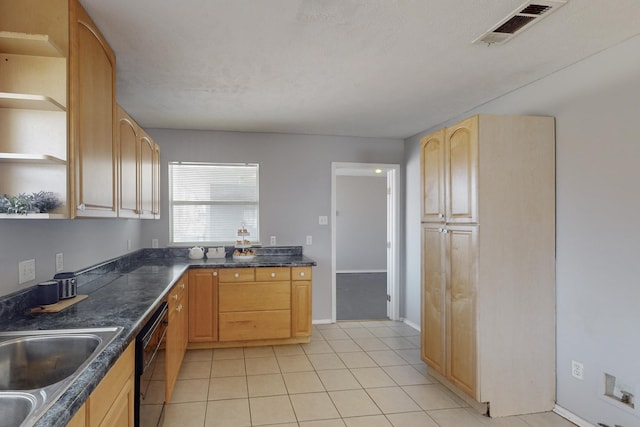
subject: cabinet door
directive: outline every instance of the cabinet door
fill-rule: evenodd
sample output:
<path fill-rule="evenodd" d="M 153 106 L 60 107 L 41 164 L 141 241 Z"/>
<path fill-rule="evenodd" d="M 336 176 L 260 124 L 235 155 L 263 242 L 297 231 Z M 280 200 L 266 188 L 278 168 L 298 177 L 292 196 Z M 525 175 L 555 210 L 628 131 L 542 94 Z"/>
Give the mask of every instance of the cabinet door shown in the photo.
<path fill-rule="evenodd" d="M 446 375 L 445 350 L 445 288 L 446 284 L 445 251 L 446 247 L 444 229 L 435 225 L 423 225 L 422 232 L 422 314 L 421 337 L 421 357 L 429 366 L 442 375 Z"/>
<path fill-rule="evenodd" d="M 86 418 L 87 414 L 86 408 L 87 404 L 85 403 L 84 405 L 80 407 L 80 408 L 69 422 L 66 427 L 85 427 L 86 425 Z"/>
<path fill-rule="evenodd" d="M 478 151 L 478 117 L 474 116 L 446 129 L 446 173 L 447 177 L 446 184 L 446 221 L 450 223 L 477 223 L 477 173 Z"/>
<path fill-rule="evenodd" d="M 139 162 L 140 168 L 140 218 L 149 219 L 153 219 L 153 179 L 154 175 L 153 166 L 153 159 L 154 143 L 147 134 L 143 131 L 140 140 L 140 158 Z"/>
<path fill-rule="evenodd" d="M 189 339 L 189 299 L 188 274 L 184 274 L 183 278 L 185 286 L 182 299 L 182 307 L 180 311 L 180 327 L 181 325 L 180 340 L 181 345 L 180 352 L 180 365 L 184 357 L 188 345 Z"/>
<path fill-rule="evenodd" d="M 134 381 L 132 376 L 127 382 L 124 388 L 120 392 L 114 401 L 113 404 L 102 421 L 99 425 L 101 427 L 111 427 L 115 426 L 130 427 L 134 427 Z"/>
<path fill-rule="evenodd" d="M 216 342 L 218 338 L 218 271 L 194 269 L 189 271 L 189 342 Z"/>
<path fill-rule="evenodd" d="M 445 215 L 445 133 L 443 129 L 421 139 L 421 152 L 422 200 L 422 222 L 443 222 Z"/>
<path fill-rule="evenodd" d="M 165 338 L 165 374 L 166 378 L 165 383 L 165 402 L 169 402 L 172 394 L 180 367 L 179 355 L 181 338 L 180 334 L 181 330 L 180 321 L 176 308 L 168 314 L 168 322 L 169 322 Z"/>
<path fill-rule="evenodd" d="M 73 150 L 73 165 L 70 169 L 74 204 L 72 208 L 72 216 L 83 217 L 116 217 L 116 162 L 115 129 L 116 117 L 115 94 L 115 72 L 116 68 L 115 55 L 90 18 L 76 0 L 70 2 L 70 84 L 71 101 L 70 116 L 70 139 Z"/>
<path fill-rule="evenodd" d="M 160 219 L 160 185 L 161 181 L 160 164 L 160 149 L 157 143 L 154 142 L 153 159 L 153 183 L 152 181 L 153 189 L 153 213 L 154 219 Z"/>
<path fill-rule="evenodd" d="M 291 321 L 292 327 L 292 337 L 302 337 L 311 336 L 311 309 L 312 297 L 311 299 L 312 290 L 311 281 L 293 281 L 292 284 Z"/>
<path fill-rule="evenodd" d="M 168 324 L 165 343 L 165 372 L 166 376 L 165 387 L 165 401 L 169 403 L 184 356 L 188 340 L 188 275 L 184 274 L 179 280 L 169 293 L 168 300 Z"/>
<path fill-rule="evenodd" d="M 135 343 L 131 343 L 122 355 L 99 384 L 89 398 L 88 415 L 87 419 L 89 427 L 106 426 L 133 426 L 134 420 L 134 363 Z"/>
<path fill-rule="evenodd" d="M 137 164 L 138 154 L 139 129 L 137 125 L 125 111 L 118 106 L 119 177 L 119 192 L 118 217 L 137 218 L 139 209 L 138 202 L 138 168 Z"/>
<path fill-rule="evenodd" d="M 453 226 L 447 228 L 447 294 L 446 298 L 447 326 L 447 377 L 462 390 L 475 399 L 477 395 L 477 332 L 476 299 L 478 252 L 477 240 L 478 230 L 477 226 Z"/>

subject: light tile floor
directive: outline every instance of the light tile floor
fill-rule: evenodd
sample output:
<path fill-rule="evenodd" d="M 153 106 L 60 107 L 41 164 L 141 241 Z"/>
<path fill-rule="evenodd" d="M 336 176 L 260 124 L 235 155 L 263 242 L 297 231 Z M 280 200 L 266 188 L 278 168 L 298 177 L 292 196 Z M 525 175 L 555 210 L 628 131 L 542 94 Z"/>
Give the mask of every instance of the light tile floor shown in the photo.
<path fill-rule="evenodd" d="M 572 423 L 553 413 L 547 413 L 492 419 L 480 415 L 454 394 L 428 375 L 426 366 L 419 358 L 419 333 L 403 323 L 388 321 L 367 322 L 342 322 L 335 324 L 314 326 L 311 343 L 302 345 L 204 350 L 189 350 L 185 356 L 172 399 L 166 408 L 164 427 L 207 427 L 282 426 L 319 427 L 384 426 L 407 427 L 573 427 Z M 149 390 L 153 390 L 155 381 L 163 377 L 164 367 L 161 357 L 150 375 Z"/>

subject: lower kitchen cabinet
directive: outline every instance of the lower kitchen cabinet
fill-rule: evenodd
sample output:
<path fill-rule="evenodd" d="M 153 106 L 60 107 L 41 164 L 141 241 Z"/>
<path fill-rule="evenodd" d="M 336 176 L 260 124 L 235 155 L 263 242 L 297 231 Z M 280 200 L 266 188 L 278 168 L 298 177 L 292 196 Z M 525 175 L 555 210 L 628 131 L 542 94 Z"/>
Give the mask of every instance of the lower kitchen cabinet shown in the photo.
<path fill-rule="evenodd" d="M 168 324 L 166 336 L 165 353 L 166 360 L 165 365 L 166 372 L 165 391 L 165 401 L 169 403 L 186 350 L 188 339 L 188 275 L 184 274 L 173 287 L 168 295 Z"/>
<path fill-rule="evenodd" d="M 236 345 L 285 344 L 307 342 L 311 335 L 311 266 L 307 267 L 275 267 L 204 269 L 192 269 L 189 273 L 189 338 L 190 348 L 221 347 L 228 347 Z"/>
<path fill-rule="evenodd" d="M 87 423 L 88 427 L 111 427 L 115 426 L 134 427 L 134 356 L 135 342 L 132 342 L 115 364 L 99 384 L 86 402 Z M 71 422 L 80 422 L 77 414 Z M 84 425 L 80 423 L 71 425 Z"/>
<path fill-rule="evenodd" d="M 291 306 L 291 319 L 292 337 L 306 337 L 311 336 L 312 304 L 312 267 L 293 267 L 291 277 L 292 277 Z"/>
<path fill-rule="evenodd" d="M 72 419 L 67 423 L 67 427 L 85 427 L 86 425 L 87 404 L 84 404 L 76 413 Z"/>
<path fill-rule="evenodd" d="M 218 342 L 218 271 L 209 269 L 190 269 L 189 274 L 189 311 L 188 315 L 189 327 L 189 342 Z"/>

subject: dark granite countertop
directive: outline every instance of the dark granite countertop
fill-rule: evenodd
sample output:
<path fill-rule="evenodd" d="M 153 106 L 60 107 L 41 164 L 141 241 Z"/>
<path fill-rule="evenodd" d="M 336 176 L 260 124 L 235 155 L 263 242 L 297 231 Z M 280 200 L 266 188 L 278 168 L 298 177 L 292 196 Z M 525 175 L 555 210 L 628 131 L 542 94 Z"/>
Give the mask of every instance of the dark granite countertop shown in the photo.
<path fill-rule="evenodd" d="M 123 330 L 70 386 L 41 418 L 35 423 L 37 427 L 48 427 L 65 426 L 146 323 L 175 282 L 190 268 L 243 268 L 273 266 L 316 266 L 314 261 L 294 251 L 289 254 L 267 251 L 249 261 L 235 261 L 231 258 L 191 260 L 185 257 L 184 250 L 144 250 L 78 272 L 78 295 L 87 294 L 88 298 L 58 313 L 29 314 L 27 308 L 33 305 L 33 292 L 24 291 L 0 300 L 0 330 L 34 330 L 75 329 L 99 327 L 122 326 Z M 177 251 L 183 256 L 175 256 Z"/>

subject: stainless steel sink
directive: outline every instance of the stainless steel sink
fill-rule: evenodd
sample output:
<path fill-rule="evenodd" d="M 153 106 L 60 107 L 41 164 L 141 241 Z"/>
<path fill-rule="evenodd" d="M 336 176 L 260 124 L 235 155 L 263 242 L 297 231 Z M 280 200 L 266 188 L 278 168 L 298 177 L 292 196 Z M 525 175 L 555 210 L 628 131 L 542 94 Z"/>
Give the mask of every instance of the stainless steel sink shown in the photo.
<path fill-rule="evenodd" d="M 37 331 L 0 332 L 0 415 L 0 427 L 24 427 L 32 425 L 60 396 L 70 385 L 121 331 L 120 327 L 105 328 Z"/>
<path fill-rule="evenodd" d="M 0 390 L 29 390 L 45 387 L 60 381 L 72 374 L 89 358 L 101 343 L 101 338 L 96 335 L 65 335 L 58 336 L 54 335 L 21 337 L 0 343 L 0 369 Z"/>
<path fill-rule="evenodd" d="M 27 393 L 0 393 L 0 414 L 3 414 L 0 418 L 0 427 L 13 427 L 21 425 L 24 420 L 26 420 L 35 408 L 37 404 L 36 399 L 31 395 Z"/>

